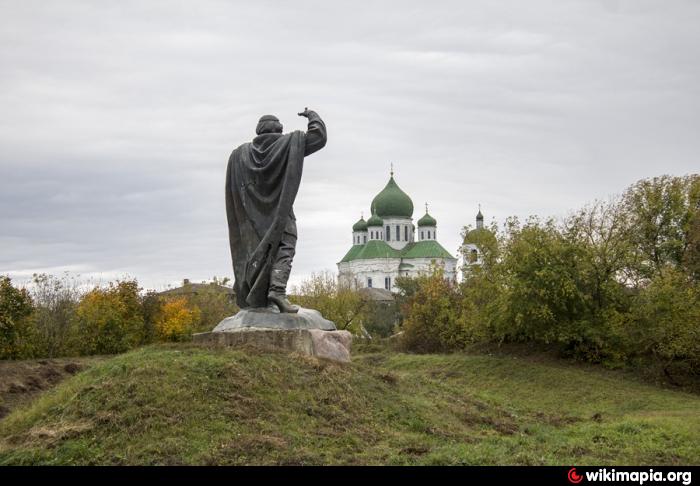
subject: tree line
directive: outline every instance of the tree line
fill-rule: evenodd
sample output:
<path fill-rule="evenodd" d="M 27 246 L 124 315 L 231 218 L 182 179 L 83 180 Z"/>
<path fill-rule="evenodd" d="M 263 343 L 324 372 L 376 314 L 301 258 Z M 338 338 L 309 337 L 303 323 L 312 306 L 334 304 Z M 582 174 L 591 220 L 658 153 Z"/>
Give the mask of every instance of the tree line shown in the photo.
<path fill-rule="evenodd" d="M 19 359 L 119 353 L 138 346 L 160 341 L 180 341 L 189 339 L 192 333 L 211 330 L 221 319 L 235 313 L 237 309 L 229 293 L 222 291 L 222 283 L 216 279 L 209 285 L 197 285 L 196 291 L 190 291 L 191 284 L 185 284 L 180 293 L 169 294 L 151 291 L 143 293 L 136 280 L 127 279 L 88 287 L 76 277 L 40 274 L 33 277 L 32 286 L 16 287 L 8 276 L 0 276 L 0 359 Z"/>
<path fill-rule="evenodd" d="M 700 375 L 700 175 L 681 177 L 663 176 L 639 181 L 628 188 L 622 195 L 606 201 L 596 201 L 560 220 L 532 217 L 523 222 L 512 216 L 501 226 L 494 224 L 483 230 L 463 229 L 464 242 L 476 245 L 481 253 L 480 265 L 465 265 L 463 281 L 459 284 L 442 279 L 440 271 L 411 281 L 397 281 L 407 299 L 403 309 L 403 342 L 407 349 L 429 352 L 459 349 L 474 343 L 532 342 L 558 346 L 565 354 L 596 363 L 640 365 L 649 362 L 659 363 L 667 374 L 682 372 Z M 471 254 L 464 254 L 465 261 L 470 261 Z"/>

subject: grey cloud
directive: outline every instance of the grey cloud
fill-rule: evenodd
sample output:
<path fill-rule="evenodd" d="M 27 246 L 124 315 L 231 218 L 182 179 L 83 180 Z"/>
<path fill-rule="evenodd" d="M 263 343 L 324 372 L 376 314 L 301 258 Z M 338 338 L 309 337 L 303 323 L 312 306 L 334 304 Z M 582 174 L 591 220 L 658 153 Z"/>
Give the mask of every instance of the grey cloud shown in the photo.
<path fill-rule="evenodd" d="M 395 1 L 358 2 L 73 2 L 3 1 L 0 32 L 0 272 L 23 278 L 32 271 L 69 269 L 104 276 L 132 274 L 148 287 L 160 287 L 185 277 L 199 279 L 231 274 L 226 238 L 222 188 L 226 160 L 233 147 L 251 137 L 259 114 L 277 113 L 288 130 L 305 128 L 295 112 L 307 105 L 321 112 L 329 127 L 329 146 L 309 158 L 297 203 L 300 237 L 293 275 L 295 281 L 315 270 L 332 269 L 349 245 L 350 227 L 386 182 L 390 161 L 395 164 L 398 182 L 413 198 L 417 216 L 427 200 L 439 224 L 440 240 L 449 251 L 457 250 L 460 226 L 471 223 L 480 202 L 488 219 L 527 214 L 562 215 L 590 200 L 618 192 L 640 177 L 697 171 L 697 128 L 700 116 L 700 3 L 687 1 L 560 1 L 526 2 Z"/>

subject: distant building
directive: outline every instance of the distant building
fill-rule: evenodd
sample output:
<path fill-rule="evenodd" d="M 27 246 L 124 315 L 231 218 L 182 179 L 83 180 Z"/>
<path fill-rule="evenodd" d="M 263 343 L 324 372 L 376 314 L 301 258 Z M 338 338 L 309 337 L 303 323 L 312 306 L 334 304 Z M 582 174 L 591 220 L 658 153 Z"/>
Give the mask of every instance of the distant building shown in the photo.
<path fill-rule="evenodd" d="M 464 265 L 482 264 L 482 254 L 481 250 L 476 243 L 476 232 L 483 230 L 483 222 L 484 218 L 480 208 L 476 216 L 476 228 L 467 233 L 464 240 L 463 249 Z"/>
<path fill-rule="evenodd" d="M 411 198 L 395 182 L 392 169 L 390 178 L 386 186 L 371 202 L 371 217 L 366 221 L 362 218 L 352 226 L 352 246 L 338 264 L 339 280 L 358 288 L 378 288 L 390 291 L 396 290 L 395 283 L 397 276 L 416 276 L 430 271 L 433 266 L 442 268 L 445 274 L 445 278 L 455 280 L 457 260 L 437 242 L 437 221 L 429 214 L 426 206 L 426 213 L 417 222 L 417 229 L 413 222 L 413 204 Z"/>
<path fill-rule="evenodd" d="M 213 282 L 191 283 L 189 279 L 184 279 L 182 286 L 159 292 L 159 295 L 164 296 L 185 296 L 187 297 L 196 295 L 207 292 L 217 292 L 233 296 L 233 289 L 217 282 Z"/>
<path fill-rule="evenodd" d="M 480 207 L 476 217 L 476 227 L 470 231 L 466 233 L 460 250 L 461 262 L 460 266 L 464 276 L 468 275 L 471 268 L 478 265 L 482 265 L 484 256 L 484 245 L 493 245 L 495 242 L 495 236 L 491 231 L 484 227 L 484 217 Z"/>

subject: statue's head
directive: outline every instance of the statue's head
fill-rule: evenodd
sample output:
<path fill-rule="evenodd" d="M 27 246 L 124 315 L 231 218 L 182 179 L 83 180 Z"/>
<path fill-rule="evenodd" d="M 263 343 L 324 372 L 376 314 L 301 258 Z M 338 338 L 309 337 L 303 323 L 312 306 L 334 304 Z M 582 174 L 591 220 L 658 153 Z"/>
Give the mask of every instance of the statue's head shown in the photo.
<path fill-rule="evenodd" d="M 260 118 L 256 128 L 256 134 L 277 133 L 282 133 L 283 127 L 279 120 L 276 116 L 272 115 L 265 115 Z"/>

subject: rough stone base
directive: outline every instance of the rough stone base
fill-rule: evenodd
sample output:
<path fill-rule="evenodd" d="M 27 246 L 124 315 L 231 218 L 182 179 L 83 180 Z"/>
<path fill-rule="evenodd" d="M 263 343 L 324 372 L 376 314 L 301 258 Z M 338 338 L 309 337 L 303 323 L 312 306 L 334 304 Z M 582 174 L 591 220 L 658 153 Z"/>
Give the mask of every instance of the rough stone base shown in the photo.
<path fill-rule="evenodd" d="M 341 362 L 349 362 L 352 336 L 348 331 L 329 331 L 317 329 L 281 329 L 243 328 L 234 331 L 222 332 L 210 332 L 194 334 L 193 341 L 200 344 L 218 346 L 253 346 L 259 348 L 295 352 Z"/>

